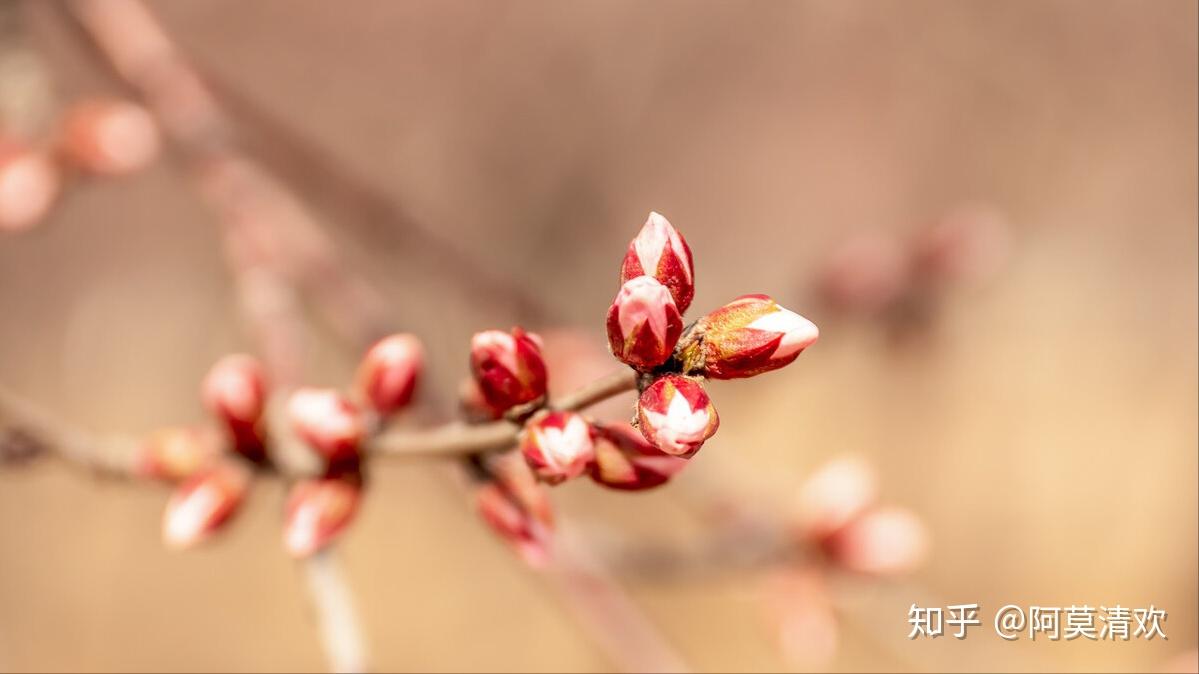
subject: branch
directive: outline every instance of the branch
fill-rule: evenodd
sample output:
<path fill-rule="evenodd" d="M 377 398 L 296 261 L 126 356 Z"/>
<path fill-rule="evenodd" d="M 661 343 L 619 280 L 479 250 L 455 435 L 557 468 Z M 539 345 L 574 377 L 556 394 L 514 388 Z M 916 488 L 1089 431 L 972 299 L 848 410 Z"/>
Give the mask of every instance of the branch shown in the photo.
<path fill-rule="evenodd" d="M 0 419 L 9 427 L 32 438 L 39 448 L 53 452 L 68 462 L 107 476 L 128 477 L 135 471 L 133 443 L 125 439 L 98 440 L 78 429 L 63 422 L 55 416 L 0 385 Z"/>
<path fill-rule="evenodd" d="M 339 673 L 361 672 L 366 670 L 367 653 L 351 592 L 336 559 L 329 549 L 316 554 L 303 563 L 325 653 L 329 660 L 332 671 Z"/>

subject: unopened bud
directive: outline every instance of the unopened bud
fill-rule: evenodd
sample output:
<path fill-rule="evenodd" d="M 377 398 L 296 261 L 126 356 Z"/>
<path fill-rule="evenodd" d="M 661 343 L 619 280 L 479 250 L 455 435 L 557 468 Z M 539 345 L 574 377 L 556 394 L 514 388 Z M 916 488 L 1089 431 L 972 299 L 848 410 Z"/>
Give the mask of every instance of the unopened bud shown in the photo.
<path fill-rule="evenodd" d="M 716 379 L 732 379 L 750 377 L 788 365 L 796 359 L 801 352 L 817 340 L 819 331 L 811 321 L 780 306 L 767 295 L 745 295 L 701 318 L 696 330 L 699 341 L 685 356 L 690 369 L 698 365 L 705 377 Z"/>
<path fill-rule="evenodd" d="M 219 440 L 208 429 L 193 427 L 164 428 L 153 433 L 138 447 L 135 468 L 136 473 L 141 476 L 174 482 L 187 479 L 212 463 L 219 454 L 220 446 Z"/>
<path fill-rule="evenodd" d="M 680 314 L 684 314 L 691 303 L 694 293 L 694 278 L 692 254 L 683 237 L 665 217 L 652 211 L 644 226 L 630 244 L 622 264 L 620 280 L 622 284 L 634 278 L 644 275 L 651 276 L 668 288 Z"/>
<path fill-rule="evenodd" d="M 45 154 L 0 137 L 0 231 L 20 231 L 34 226 L 48 213 L 60 190 L 61 178 L 57 167 Z"/>
<path fill-rule="evenodd" d="M 291 488 L 285 510 L 284 545 L 290 555 L 297 558 L 305 558 L 328 546 L 344 531 L 356 514 L 361 494 L 361 488 L 357 481 L 333 478 L 300 480 Z"/>
<path fill-rule="evenodd" d="M 395 334 L 382 339 L 368 350 L 359 367 L 357 375 L 357 389 L 372 408 L 381 416 L 388 416 L 408 405 L 413 396 L 424 361 L 423 349 L 418 339 L 410 334 Z"/>
<path fill-rule="evenodd" d="M 547 388 L 547 372 L 541 353 L 540 337 L 532 333 L 527 333 L 519 327 L 514 327 L 509 334 L 495 329 L 474 334 L 471 344 L 471 368 L 483 397 L 492 408 L 502 410 L 534 401 L 545 396 Z"/>
<path fill-rule="evenodd" d="M 330 389 L 303 388 L 292 394 L 287 405 L 288 419 L 297 435 L 331 463 L 356 458 L 366 432 L 363 418 L 358 408 L 338 391 Z"/>
<path fill-rule="evenodd" d="M 639 429 L 646 440 L 662 451 L 673 456 L 689 457 L 699 450 L 703 443 L 717 431 L 719 419 L 713 404 L 700 383 L 694 379 L 676 375 L 666 375 L 656 380 L 642 392 L 637 405 Z"/>
<path fill-rule="evenodd" d="M 522 436 L 521 450 L 526 460 L 542 480 L 554 484 L 582 475 L 594 457 L 594 447 L 589 424 L 581 415 L 571 412 L 552 412 L 529 422 Z"/>
<path fill-rule="evenodd" d="M 872 466 L 859 456 L 842 456 L 829 461 L 809 476 L 799 488 L 793 515 L 801 536 L 818 541 L 836 532 L 875 503 L 877 496 L 877 476 Z"/>
<path fill-rule="evenodd" d="M 616 358 L 637 369 L 649 370 L 662 364 L 670 358 L 681 334 L 683 325 L 681 315 L 668 288 L 649 276 L 639 276 L 624 283 L 610 307 L 607 317 L 607 330 L 610 349 Z"/>
<path fill-rule="evenodd" d="M 892 575 L 911 571 L 921 564 L 926 556 L 929 544 L 929 535 L 923 522 L 913 513 L 905 509 L 896 507 L 884 507 L 870 510 L 853 520 L 825 542 L 825 548 L 833 559 L 848 570 L 877 575 Z"/>
<path fill-rule="evenodd" d="M 249 484 L 250 477 L 248 469 L 241 465 L 227 461 L 214 465 L 193 476 L 178 487 L 168 502 L 163 519 L 163 533 L 165 544 L 174 548 L 190 547 L 204 540 L 230 519 L 242 501 Z"/>
<path fill-rule="evenodd" d="M 84 171 L 105 175 L 124 175 L 147 167 L 158 157 L 161 144 L 159 130 L 153 118 L 145 108 L 131 102 L 111 99 L 92 99 L 73 105 L 63 122 L 61 146 L 66 159 Z"/>
<path fill-rule="evenodd" d="M 233 354 L 222 358 L 210 369 L 202 383 L 201 396 L 204 406 L 220 421 L 232 440 L 234 450 L 252 461 L 259 462 L 265 459 L 265 447 L 259 422 L 266 406 L 267 387 L 263 365 L 256 359 L 245 354 Z"/>
<path fill-rule="evenodd" d="M 496 534 L 509 544 L 526 563 L 535 568 L 542 568 L 548 563 L 550 556 L 550 541 L 554 524 L 553 513 L 545 485 L 538 482 L 524 458 L 518 452 L 511 452 L 493 458 L 490 462 L 491 478 L 477 485 L 474 497 L 479 513 Z"/>
<path fill-rule="evenodd" d="M 662 485 L 686 466 L 688 462 L 684 458 L 667 454 L 652 445 L 635 429 L 627 423 L 601 424 L 595 428 L 601 441 L 596 443 L 595 458 L 590 468 L 590 477 L 597 483 L 609 488 L 630 491 L 646 490 Z"/>

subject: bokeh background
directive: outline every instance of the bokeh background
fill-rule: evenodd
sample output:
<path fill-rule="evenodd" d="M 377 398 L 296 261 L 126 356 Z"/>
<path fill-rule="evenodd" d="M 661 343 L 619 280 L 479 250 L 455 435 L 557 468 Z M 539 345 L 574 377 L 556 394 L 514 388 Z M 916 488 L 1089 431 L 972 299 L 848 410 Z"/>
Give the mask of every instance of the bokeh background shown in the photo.
<path fill-rule="evenodd" d="M 902 583 L 847 583 L 838 670 L 1154 670 L 1197 643 L 1198 260 L 1196 3 L 1192 2 L 846 3 L 218 2 L 152 4 L 187 51 L 212 74 L 467 252 L 483 267 L 542 301 L 538 313 L 473 293 L 455 278 L 470 274 L 421 249 L 422 239 L 313 203 L 350 261 L 384 289 L 395 324 L 424 338 L 431 352 L 430 387 L 448 393 L 463 374 L 471 332 L 521 321 L 536 329 L 579 327 L 598 347 L 624 247 L 652 208 L 683 230 L 696 256 L 698 312 L 747 292 L 767 292 L 822 326 L 822 340 L 788 370 L 711 387 L 724 425 L 677 486 L 630 496 L 573 483 L 554 492 L 559 508 L 586 525 L 648 540 L 698 535 L 705 522 L 694 496 L 714 482 L 750 492 L 762 508 L 783 508 L 801 478 L 826 458 L 851 451 L 870 457 L 881 470 L 884 499 L 918 511 L 934 535 L 930 562 Z M 219 542 L 192 553 L 168 553 L 158 540 L 165 489 L 97 480 L 51 459 L 0 473 L 0 670 L 312 670 L 324 667 L 298 569 L 279 547 L 280 484 L 264 484 Z M 94 431 L 138 433 L 203 418 L 196 385 L 211 362 L 227 351 L 246 348 L 212 215 L 169 160 L 132 179 L 75 189 L 43 228 L 0 240 L 0 376 L 6 385 Z M 341 548 L 378 670 L 605 670 L 612 665 L 542 582 L 481 527 L 444 467 L 397 459 L 377 466 L 363 513 Z M 999 210 L 1011 225 L 1011 257 L 995 277 L 946 291 L 934 320 L 898 345 L 877 321 L 836 316 L 817 300 L 812 283 L 831 250 L 856 232 L 913 232 L 967 202 Z M 743 572 L 711 578 L 630 582 L 630 592 L 695 669 L 785 671 L 762 600 L 761 575 Z M 987 625 L 1000 604 L 1085 604 L 1165 607 L 1168 642 L 1005 643 Z M 32 8 L 27 22 L 61 99 L 114 90 L 91 55 L 51 12 Z M 907 641 L 907 606 L 980 602 L 985 623 L 965 640 Z M 356 355 L 329 338 L 308 354 L 312 381 L 333 386 L 349 379 Z M 297 167 L 319 185 L 322 165 Z"/>

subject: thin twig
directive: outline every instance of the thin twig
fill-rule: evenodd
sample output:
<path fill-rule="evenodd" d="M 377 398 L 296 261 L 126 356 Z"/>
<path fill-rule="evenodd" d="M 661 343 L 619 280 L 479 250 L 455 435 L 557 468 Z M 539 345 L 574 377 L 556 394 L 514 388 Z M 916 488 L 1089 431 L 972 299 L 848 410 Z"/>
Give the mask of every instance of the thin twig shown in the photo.
<path fill-rule="evenodd" d="M 304 562 L 304 567 L 310 595 L 316 608 L 316 618 L 319 623 L 322 643 L 332 671 L 339 673 L 365 672 L 368 659 L 362 630 L 354 606 L 353 595 L 337 560 L 331 550 L 325 550 L 317 553 Z"/>
<path fill-rule="evenodd" d="M 28 434 L 43 448 L 55 453 L 72 465 L 80 466 L 106 476 L 127 477 L 135 471 L 135 455 L 132 442 L 122 439 L 99 440 L 60 419 L 38 406 L 20 397 L 0 384 L 0 421 L 5 421 L 5 425 Z"/>

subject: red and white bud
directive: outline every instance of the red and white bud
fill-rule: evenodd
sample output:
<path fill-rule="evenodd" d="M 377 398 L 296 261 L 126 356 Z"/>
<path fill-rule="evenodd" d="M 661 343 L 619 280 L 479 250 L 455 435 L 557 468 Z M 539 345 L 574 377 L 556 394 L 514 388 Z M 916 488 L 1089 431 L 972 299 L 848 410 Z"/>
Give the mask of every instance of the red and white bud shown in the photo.
<path fill-rule="evenodd" d="M 183 548 L 190 547 L 206 539 L 226 522 L 236 511 L 243 499 L 249 485 L 250 474 L 248 469 L 237 463 L 227 461 L 216 464 L 194 475 L 178 487 L 169 500 L 163 517 L 163 535 L 165 543 L 171 548 Z"/>
<path fill-rule="evenodd" d="M 492 408 L 502 410 L 534 401 L 544 396 L 547 389 L 547 371 L 541 352 L 541 339 L 535 334 L 526 332 L 518 327 L 514 327 L 509 334 L 495 329 L 474 334 L 471 344 L 471 369 L 483 397 Z"/>
<path fill-rule="evenodd" d="M 421 343 L 415 336 L 408 334 L 394 334 L 379 341 L 368 350 L 359 367 L 356 380 L 357 389 L 370 406 L 381 416 L 391 415 L 410 403 L 423 367 L 424 353 Z"/>
<path fill-rule="evenodd" d="M 549 484 L 556 484 L 583 474 L 595 455 L 591 427 L 581 415 L 571 412 L 551 412 L 528 422 L 521 440 L 521 450 L 526 460 L 541 479 Z"/>
<path fill-rule="evenodd" d="M 305 558 L 327 547 L 343 532 L 355 516 L 361 497 L 361 487 L 358 481 L 332 478 L 300 480 L 291 488 L 285 509 L 285 520 L 283 536 L 284 545 L 289 554 L 296 558 Z"/>
<path fill-rule="evenodd" d="M 666 286 L 649 276 L 639 276 L 625 282 L 613 301 L 607 316 L 607 330 L 610 349 L 616 358 L 637 369 L 650 370 L 664 363 L 671 357 L 683 329 L 681 314 Z"/>
<path fill-rule="evenodd" d="M 550 502 L 545 485 L 538 483 L 532 471 L 522 456 L 514 452 L 495 458 L 490 464 L 495 477 L 478 485 L 474 495 L 477 509 L 484 520 L 499 536 L 509 544 L 526 563 L 535 568 L 543 568 L 550 560 L 550 544 L 554 521 Z"/>
<path fill-rule="evenodd" d="M 351 401 L 338 391 L 331 389 L 302 388 L 292 394 L 287 405 L 287 415 L 293 429 L 300 438 L 331 463 L 356 458 L 366 433 L 365 422 L 359 409 Z"/>
<path fill-rule="evenodd" d="M 54 162 L 46 155 L 16 142 L 0 138 L 0 232 L 25 230 L 35 225 L 48 214 L 61 188 L 61 176 Z"/>
<path fill-rule="evenodd" d="M 805 538 L 817 541 L 835 533 L 874 504 L 878 493 L 878 479 L 874 468 L 861 457 L 851 455 L 834 458 L 819 468 L 806 479 L 798 490 L 793 515 L 799 534 Z"/>
<path fill-rule="evenodd" d="M 201 396 L 204 405 L 220 422 L 231 438 L 234 450 L 252 461 L 261 462 L 266 458 L 265 445 L 260 422 L 266 406 L 267 390 L 265 371 L 261 363 L 253 357 L 242 354 L 233 354 L 222 358 L 210 369 L 202 383 Z"/>
<path fill-rule="evenodd" d="M 161 145 L 159 130 L 153 118 L 145 108 L 132 102 L 109 99 L 93 99 L 74 104 L 64 119 L 60 144 L 63 154 L 70 163 L 87 172 L 105 175 L 125 175 L 147 167 L 159 156 Z"/>
<path fill-rule="evenodd" d="M 597 483 L 609 488 L 628 491 L 636 491 L 650 489 L 664 484 L 687 465 L 687 459 L 667 454 L 652 445 L 635 429 L 627 423 L 600 424 L 595 427 L 597 434 L 602 441 L 596 443 L 595 458 L 590 467 L 590 477 Z"/>
<path fill-rule="evenodd" d="M 694 379 L 677 375 L 666 375 L 656 380 L 642 392 L 637 405 L 639 429 L 646 440 L 662 451 L 673 456 L 690 457 L 715 433 L 719 425 L 719 419 L 714 406 L 701 384 Z"/>
<path fill-rule="evenodd" d="M 651 212 L 644 226 L 630 244 L 622 264 L 620 280 L 622 284 L 639 276 L 646 275 L 654 278 L 669 289 L 680 314 L 684 314 L 691 303 L 694 293 L 694 278 L 692 254 L 684 238 L 665 217 L 655 212 Z"/>
<path fill-rule="evenodd" d="M 801 352 L 817 340 L 819 333 L 818 328 L 809 320 L 780 306 L 771 298 L 765 295 L 755 294 L 741 297 L 701 318 L 697 329 L 701 342 L 699 346 L 703 375 L 715 379 L 732 379 L 750 377 L 786 366 L 795 360 Z"/>
<path fill-rule="evenodd" d="M 875 575 L 891 575 L 908 572 L 919 566 L 926 557 L 929 545 L 929 536 L 926 526 L 914 513 L 900 507 L 883 507 L 869 510 L 852 521 L 824 542 L 824 547 L 835 561 L 848 570 Z"/>
<path fill-rule="evenodd" d="M 176 427 L 157 430 L 138 446 L 135 462 L 135 471 L 140 476 L 174 482 L 185 480 L 213 463 L 220 452 L 220 441 L 209 429 L 197 427 Z"/>

